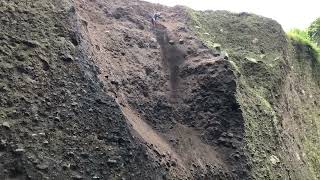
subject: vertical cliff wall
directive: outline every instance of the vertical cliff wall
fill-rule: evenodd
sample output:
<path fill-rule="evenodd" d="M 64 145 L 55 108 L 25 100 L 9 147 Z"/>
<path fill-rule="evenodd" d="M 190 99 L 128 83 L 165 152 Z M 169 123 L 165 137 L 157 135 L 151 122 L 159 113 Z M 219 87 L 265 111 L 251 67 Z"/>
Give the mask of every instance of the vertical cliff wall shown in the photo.
<path fill-rule="evenodd" d="M 287 38 L 280 25 L 273 20 L 245 13 L 233 14 L 224 11 L 210 12 L 200 12 L 190 11 L 190 25 L 197 35 L 208 47 L 215 48 L 218 44 L 221 49 L 229 54 L 233 69 L 237 76 L 237 100 L 240 104 L 245 124 L 245 144 L 249 161 L 252 177 L 256 179 L 319 179 L 318 171 L 319 161 L 317 160 L 318 152 L 315 148 L 319 146 L 319 113 L 318 99 L 319 93 L 319 60 L 314 49 L 307 44 Z"/>
<path fill-rule="evenodd" d="M 5 0 L 0 3 L 0 179 L 192 179 L 319 179 L 319 105 L 319 60 L 311 46 L 287 37 L 279 24 L 270 19 L 246 13 L 235 14 L 223 11 L 198 12 L 180 6 L 171 8 L 135 0 L 75 0 L 31 1 Z M 161 18 L 155 27 L 150 20 L 153 12 L 161 12 Z"/>
<path fill-rule="evenodd" d="M 161 179 L 165 173 L 164 168 L 158 166 L 154 160 L 150 159 L 149 153 L 141 146 L 130 132 L 124 116 L 114 99 L 105 93 L 102 85 L 97 77 L 97 70 L 88 51 L 88 45 L 80 30 L 80 22 L 73 1 L 40 1 L 0 1 L 0 8 L 1 23 L 0 30 L 0 91 L 1 95 L 0 102 L 0 179 L 119 179 L 127 177 L 137 179 Z"/>

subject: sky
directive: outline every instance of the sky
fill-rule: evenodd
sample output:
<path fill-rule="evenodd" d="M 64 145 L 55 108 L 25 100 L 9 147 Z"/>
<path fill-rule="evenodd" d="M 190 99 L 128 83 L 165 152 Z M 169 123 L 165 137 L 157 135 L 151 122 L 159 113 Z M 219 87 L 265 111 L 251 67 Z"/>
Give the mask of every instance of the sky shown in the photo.
<path fill-rule="evenodd" d="M 295 28 L 305 29 L 318 17 L 320 17 L 320 0 L 255 0 L 144 0 L 150 2 L 162 4 L 169 6 L 180 5 L 184 5 L 197 10 L 227 10 L 233 12 L 248 12 L 260 15 L 271 18 L 279 22 L 286 31 Z"/>

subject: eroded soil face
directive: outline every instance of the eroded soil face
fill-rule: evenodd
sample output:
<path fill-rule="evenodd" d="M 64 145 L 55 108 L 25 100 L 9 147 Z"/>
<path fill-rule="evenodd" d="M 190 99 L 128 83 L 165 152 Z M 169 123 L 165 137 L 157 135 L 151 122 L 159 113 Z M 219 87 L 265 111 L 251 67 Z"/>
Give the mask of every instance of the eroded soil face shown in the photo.
<path fill-rule="evenodd" d="M 74 1 L 64 0 L 23 2 L 6 0 L 0 3 L 1 22 L 5 25 L 0 27 L 0 78 L 0 106 L 0 179 L 186 179 L 244 179 L 248 177 L 246 157 L 243 152 L 243 119 L 234 95 L 236 90 L 235 77 L 224 56 L 206 47 L 187 27 L 187 14 L 182 7 L 170 8 L 137 1 L 103 1 L 98 0 L 86 1 L 78 0 Z M 150 17 L 154 11 L 160 11 L 163 17 L 155 27 L 151 26 Z"/>
<path fill-rule="evenodd" d="M 108 94 L 115 98 L 127 120 L 131 133 L 135 134 L 160 165 L 168 170 L 168 179 L 243 179 L 247 178 L 246 158 L 243 153 L 243 119 L 234 95 L 236 88 L 235 77 L 224 57 L 209 49 L 193 35 L 186 25 L 187 16 L 183 9 L 178 7 L 172 8 L 152 5 L 148 3 L 129 1 L 114 2 L 108 1 L 84 1 L 78 0 L 76 10 L 82 20 L 82 31 L 90 43 L 90 50 L 92 58 L 101 71 L 99 77 L 104 84 Z M 154 28 L 150 21 L 151 15 L 155 11 L 162 12 L 162 18 Z"/>
<path fill-rule="evenodd" d="M 87 50 L 89 47 L 80 30 L 80 23 L 73 2 L 67 1 L 39 1 L 6 1 L 0 1 L 0 15 L 1 19 L 0 36 L 0 179 L 6 180 L 45 179 L 119 179 L 123 178 L 134 179 L 163 179 L 166 174 L 165 168 L 158 165 L 151 155 L 130 132 L 125 118 L 121 110 L 113 98 L 105 93 L 97 77 L 97 70 Z"/>
<path fill-rule="evenodd" d="M 223 11 L 211 12 L 201 12 L 189 11 L 182 7 L 171 8 L 134 0 L 35 0 L 31 1 L 11 0 L 1 0 L 0 8 L 0 179 L 10 180 L 41 179 L 131 179 L 135 180 L 190 179 L 223 179 L 317 179 L 319 175 L 318 131 L 319 123 L 319 63 L 309 47 L 298 42 L 288 40 L 280 25 L 271 19 L 245 13 L 235 14 Z M 151 23 L 151 14 L 161 11 L 161 18 L 154 27 Z M 220 42 L 231 57 L 219 51 Z"/>

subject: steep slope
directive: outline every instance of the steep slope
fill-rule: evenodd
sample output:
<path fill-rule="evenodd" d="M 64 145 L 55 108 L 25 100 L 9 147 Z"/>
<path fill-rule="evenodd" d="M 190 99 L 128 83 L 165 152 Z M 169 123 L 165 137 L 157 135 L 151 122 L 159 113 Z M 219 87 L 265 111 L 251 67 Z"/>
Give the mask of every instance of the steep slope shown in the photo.
<path fill-rule="evenodd" d="M 243 179 L 247 178 L 246 159 L 243 154 L 243 122 L 240 110 L 234 95 L 236 88 L 235 77 L 225 58 L 205 47 L 186 26 L 188 14 L 184 8 L 177 7 L 173 9 L 141 2 L 137 5 L 138 1 L 123 1 L 119 2 L 107 1 L 94 1 L 90 2 L 78 1 L 78 8 L 81 18 L 86 22 L 84 27 L 86 34 L 90 39 L 94 60 L 101 69 L 100 79 L 104 82 L 110 95 L 114 97 L 121 106 L 125 115 L 132 127 L 132 131 L 136 133 L 141 137 L 141 141 L 151 150 L 168 169 L 170 178 L 193 179 L 228 179 L 232 178 Z M 155 27 L 151 27 L 150 14 L 156 10 L 162 12 L 162 22 Z"/>
<path fill-rule="evenodd" d="M 251 175 L 256 179 L 318 179 L 319 165 L 317 148 L 319 144 L 319 118 L 318 114 L 319 110 L 319 59 L 317 60 L 311 47 L 296 41 L 287 39 L 279 24 L 272 20 L 245 13 L 233 14 L 224 11 L 212 12 L 196 12 L 190 10 L 190 25 L 200 38 L 210 47 L 215 43 L 220 43 L 223 50 L 228 52 L 230 56 L 230 61 L 237 76 L 237 99 L 240 104 L 245 123 L 245 135 L 247 152 L 251 166 Z"/>
<path fill-rule="evenodd" d="M 0 2 L 0 56 L 0 144 L 0 179 L 192 179 L 319 179 L 320 165 L 319 96 L 320 64 L 310 46 L 286 37 L 280 25 L 271 19 L 245 13 L 235 14 L 223 11 L 198 12 L 182 7 L 171 8 L 135 0 L 74 0 L 5 1 Z M 151 14 L 160 11 L 162 18 L 154 28 L 150 22 Z"/>
<path fill-rule="evenodd" d="M 0 10 L 1 21 L 0 32 L 0 79 L 0 91 L 1 95 L 0 104 L 0 141 L 0 179 L 119 179 L 123 178 L 146 179 L 161 179 L 165 173 L 164 168 L 159 167 L 149 154 L 134 138 L 130 133 L 123 114 L 114 99 L 104 93 L 97 77 L 97 70 L 88 53 L 86 41 L 81 37 L 73 3 L 68 1 L 38 1 L 23 3 L 19 1 L 1 1 Z"/>
<path fill-rule="evenodd" d="M 286 122 L 286 126 L 284 126 L 285 131 L 291 135 L 291 139 L 295 144 L 297 150 L 295 152 L 296 158 L 300 160 L 308 167 L 310 179 L 320 179 L 320 165 L 319 156 L 320 158 L 319 149 L 320 143 L 319 139 L 320 133 L 319 129 L 320 127 L 320 110 L 319 101 L 320 93 L 319 89 L 320 83 L 320 61 L 314 55 L 313 49 L 309 46 L 292 40 L 292 57 L 293 61 L 290 64 L 292 70 L 287 77 L 284 87 L 284 95 L 285 107 L 283 118 Z"/>

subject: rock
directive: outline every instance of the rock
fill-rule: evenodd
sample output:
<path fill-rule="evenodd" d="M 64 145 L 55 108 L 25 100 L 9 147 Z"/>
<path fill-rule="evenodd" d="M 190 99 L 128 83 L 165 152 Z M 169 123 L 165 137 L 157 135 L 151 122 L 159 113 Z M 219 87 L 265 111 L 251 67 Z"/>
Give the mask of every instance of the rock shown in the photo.
<path fill-rule="evenodd" d="M 253 44 L 257 44 L 259 40 L 256 38 L 255 37 L 252 41 Z"/>
<path fill-rule="evenodd" d="M 65 170 L 69 169 L 71 166 L 69 163 L 63 163 L 62 165 L 62 169 Z"/>
<path fill-rule="evenodd" d="M 224 52 L 221 53 L 221 54 L 225 60 L 228 60 L 229 58 L 229 54 L 228 53 L 224 51 Z"/>
<path fill-rule="evenodd" d="M 73 13 L 75 13 L 76 10 L 74 6 L 71 6 L 68 11 L 68 12 Z"/>
<path fill-rule="evenodd" d="M 170 169 L 170 168 L 166 166 L 165 169 L 167 171 L 171 170 Z"/>
<path fill-rule="evenodd" d="M 6 84 L 4 84 L 0 83 L 0 92 L 8 92 L 9 90 L 9 89 Z"/>
<path fill-rule="evenodd" d="M 70 169 L 74 171 L 80 168 L 79 167 L 77 164 L 76 164 L 70 164 Z"/>
<path fill-rule="evenodd" d="M 38 164 L 39 163 L 39 159 L 38 158 L 37 159 L 35 155 L 31 154 L 27 157 L 33 164 Z"/>
<path fill-rule="evenodd" d="M 40 163 L 42 164 L 38 164 L 37 167 L 36 165 L 37 169 L 41 170 L 45 170 L 49 168 L 47 167 L 49 167 L 47 163 Z"/>
<path fill-rule="evenodd" d="M 113 80 L 112 79 L 111 84 L 118 86 L 119 84 L 119 82 Z"/>
<path fill-rule="evenodd" d="M 171 41 L 170 39 L 169 44 L 173 45 L 175 43 L 172 39 Z"/>
<path fill-rule="evenodd" d="M 80 157 L 87 158 L 89 157 L 89 154 L 85 152 L 82 152 L 80 155 L 82 156 Z"/>
<path fill-rule="evenodd" d="M 7 122 L 3 122 L 2 126 L 6 128 L 10 129 L 10 124 Z"/>
<path fill-rule="evenodd" d="M 280 159 L 276 156 L 275 155 L 271 155 L 270 158 L 271 163 L 274 165 L 278 164 L 279 162 L 280 164 Z"/>
<path fill-rule="evenodd" d="M 97 175 L 95 175 L 91 178 L 94 179 L 99 179 L 101 178 Z"/>
<path fill-rule="evenodd" d="M 221 50 L 221 44 L 217 43 L 214 43 L 213 45 L 213 49 L 214 48 L 219 51 Z"/>
<path fill-rule="evenodd" d="M 187 32 L 187 28 L 185 27 L 178 27 L 178 31 Z"/>
<path fill-rule="evenodd" d="M 70 151 L 71 152 L 67 152 L 67 156 L 70 157 L 75 157 L 75 156 L 74 152 Z"/>
<path fill-rule="evenodd" d="M 23 154 L 25 151 L 25 149 L 21 148 L 17 148 L 19 149 L 15 149 L 14 152 L 17 154 Z"/>
<path fill-rule="evenodd" d="M 228 139 L 223 137 L 220 137 L 218 140 L 218 144 L 221 145 L 225 146 L 226 147 L 233 147 L 233 146 L 232 142 Z"/>
<path fill-rule="evenodd" d="M 172 167 L 176 167 L 177 165 L 176 161 L 171 161 L 171 165 Z"/>
<path fill-rule="evenodd" d="M 18 61 L 26 61 L 27 57 L 27 55 L 23 54 L 18 54 L 14 57 L 16 57 Z"/>
<path fill-rule="evenodd" d="M 199 26 L 195 26 L 196 29 L 201 29 L 201 27 Z"/>
<path fill-rule="evenodd" d="M 141 48 L 147 48 L 150 46 L 148 44 L 141 41 L 137 43 L 138 47 Z"/>
<path fill-rule="evenodd" d="M 157 39 L 156 38 L 152 38 L 149 40 L 153 43 L 156 43 L 157 41 Z"/>
<path fill-rule="evenodd" d="M 157 149 L 153 149 L 153 150 L 157 155 L 157 156 L 161 157 L 161 155 Z"/>
<path fill-rule="evenodd" d="M 2 149 L 6 148 L 7 144 L 6 140 L 1 139 L 0 144 L 0 150 L 4 150 Z"/>
<path fill-rule="evenodd" d="M 253 63 L 257 63 L 257 60 L 253 58 L 247 57 L 244 59 Z"/>
<path fill-rule="evenodd" d="M 113 165 L 118 163 L 117 160 L 110 159 L 106 162 L 110 165 Z"/>
<path fill-rule="evenodd" d="M 70 62 L 74 61 L 74 57 L 69 54 L 65 54 L 67 55 L 63 55 L 62 54 L 61 59 L 66 62 Z"/>
<path fill-rule="evenodd" d="M 220 50 L 214 49 L 213 50 L 212 48 L 211 53 L 214 57 L 218 57 L 222 55 L 221 54 Z"/>
<path fill-rule="evenodd" d="M 184 40 L 183 39 L 179 39 L 179 44 L 184 44 Z"/>
<path fill-rule="evenodd" d="M 30 40 L 23 40 L 22 42 L 26 45 L 32 48 L 35 48 L 40 46 L 40 43 L 36 41 Z"/>
<path fill-rule="evenodd" d="M 83 177 L 81 175 L 77 174 L 75 175 L 74 176 L 73 174 L 72 179 L 76 180 L 83 179 Z"/>
<path fill-rule="evenodd" d="M 226 140 L 224 137 L 223 137 L 219 137 L 218 142 L 222 143 L 227 141 Z"/>
<path fill-rule="evenodd" d="M 112 11 L 112 15 L 115 19 L 119 19 L 123 17 L 127 17 L 128 16 L 128 12 L 127 9 L 120 7 L 118 8 L 113 12 Z"/>
<path fill-rule="evenodd" d="M 206 33 L 203 34 L 209 36 L 210 36 L 210 34 L 206 32 Z"/>
<path fill-rule="evenodd" d="M 95 101 L 99 104 L 107 104 L 107 102 L 105 100 L 101 99 L 96 99 Z"/>
<path fill-rule="evenodd" d="M 54 119 L 54 120 L 59 122 L 61 120 L 59 116 L 56 116 Z"/>
<path fill-rule="evenodd" d="M 149 45 L 149 47 L 153 49 L 157 49 L 158 44 L 156 39 L 155 38 L 151 38 Z"/>
<path fill-rule="evenodd" d="M 234 154 L 233 157 L 234 158 L 237 160 L 240 159 L 240 155 L 238 154 Z"/>
<path fill-rule="evenodd" d="M 186 39 L 191 40 L 195 38 L 192 36 L 187 36 Z"/>
<path fill-rule="evenodd" d="M 234 136 L 233 133 L 229 133 L 231 132 L 227 133 L 227 137 L 228 137 L 232 138 Z"/>

